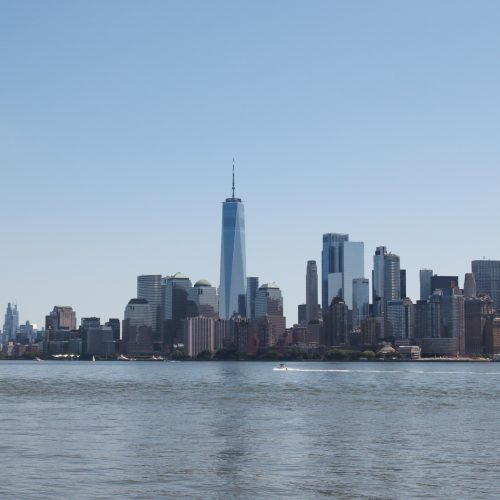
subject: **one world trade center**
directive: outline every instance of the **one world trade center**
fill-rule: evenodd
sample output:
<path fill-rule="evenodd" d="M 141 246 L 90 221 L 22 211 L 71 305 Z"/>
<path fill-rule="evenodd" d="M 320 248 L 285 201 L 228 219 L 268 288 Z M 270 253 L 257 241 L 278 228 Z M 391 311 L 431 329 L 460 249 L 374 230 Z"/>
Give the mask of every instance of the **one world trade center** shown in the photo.
<path fill-rule="evenodd" d="M 231 318 L 233 314 L 239 312 L 239 296 L 245 296 L 246 288 L 246 267 L 245 234 L 244 207 L 241 199 L 235 197 L 234 172 L 234 164 L 233 166 L 233 173 L 232 196 L 223 203 L 222 220 L 221 257 L 220 276 L 219 299 L 219 314 L 221 318 L 226 319 Z"/>

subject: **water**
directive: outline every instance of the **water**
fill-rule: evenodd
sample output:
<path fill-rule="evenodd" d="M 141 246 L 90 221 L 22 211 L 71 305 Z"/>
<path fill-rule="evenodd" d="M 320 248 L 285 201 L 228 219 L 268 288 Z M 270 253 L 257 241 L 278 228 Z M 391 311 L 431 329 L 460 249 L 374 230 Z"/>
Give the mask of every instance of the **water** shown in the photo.
<path fill-rule="evenodd" d="M 156 498 L 160 497 L 219 498 L 322 498 L 498 498 L 500 491 L 499 437 L 500 395 L 500 363 L 364 363 L 288 363 L 288 372 L 273 371 L 273 363 L 215 362 L 25 362 L 0 362 L 0 498 Z"/>

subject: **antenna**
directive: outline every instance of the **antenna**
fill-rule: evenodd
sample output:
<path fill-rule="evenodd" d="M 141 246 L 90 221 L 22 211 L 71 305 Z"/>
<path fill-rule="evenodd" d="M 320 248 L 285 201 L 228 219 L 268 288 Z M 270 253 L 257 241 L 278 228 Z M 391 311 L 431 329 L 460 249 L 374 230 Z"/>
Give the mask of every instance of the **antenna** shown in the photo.
<path fill-rule="evenodd" d="M 232 182 L 232 195 L 233 201 L 235 198 L 235 172 L 234 157 L 233 159 L 233 165 Z"/>

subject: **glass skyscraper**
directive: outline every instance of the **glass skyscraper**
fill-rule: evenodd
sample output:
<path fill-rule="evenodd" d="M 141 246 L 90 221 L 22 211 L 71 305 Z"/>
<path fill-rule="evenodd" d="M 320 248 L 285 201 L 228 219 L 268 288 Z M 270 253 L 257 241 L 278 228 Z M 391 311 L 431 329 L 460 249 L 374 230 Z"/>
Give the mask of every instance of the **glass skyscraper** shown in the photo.
<path fill-rule="evenodd" d="M 230 319 L 235 312 L 237 313 L 239 309 L 238 304 L 238 299 L 240 295 L 245 295 L 246 291 L 246 263 L 245 240 L 244 206 L 240 198 L 235 198 L 234 175 L 234 166 L 233 169 L 233 178 L 232 197 L 227 199 L 223 204 L 222 217 L 221 255 L 219 301 L 219 314 L 222 319 Z"/>

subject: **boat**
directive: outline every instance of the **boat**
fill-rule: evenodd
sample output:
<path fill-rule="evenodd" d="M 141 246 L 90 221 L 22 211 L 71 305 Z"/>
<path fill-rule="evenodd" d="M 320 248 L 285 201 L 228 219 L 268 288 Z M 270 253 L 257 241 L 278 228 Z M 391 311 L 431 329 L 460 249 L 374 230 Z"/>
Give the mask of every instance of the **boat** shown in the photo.
<path fill-rule="evenodd" d="M 136 359 L 132 358 L 129 358 L 125 356 L 122 354 L 119 356 L 118 356 L 117 360 L 122 361 L 133 361 Z"/>
<path fill-rule="evenodd" d="M 42 359 L 38 357 L 33 358 L 36 360 L 34 361 L 41 362 L 42 360 Z"/>
<path fill-rule="evenodd" d="M 287 366 L 283 363 L 280 363 L 278 366 L 278 367 L 273 368 L 273 371 L 286 371 L 288 370 Z"/>
<path fill-rule="evenodd" d="M 93 362 L 97 361 L 96 360 L 94 355 L 93 354 L 92 361 Z"/>

